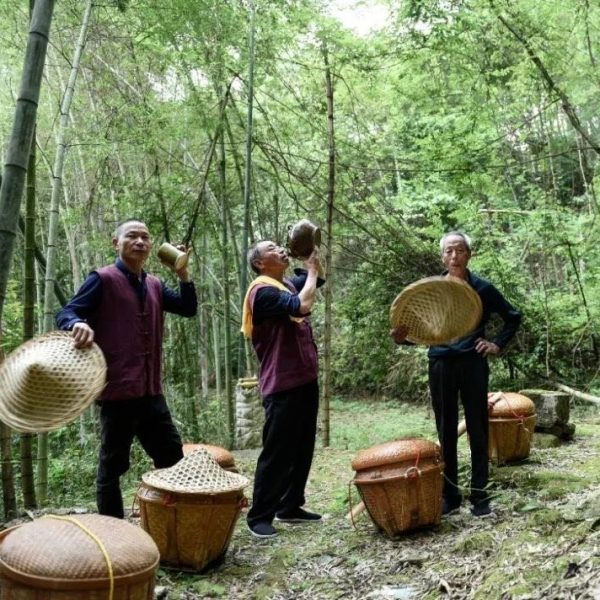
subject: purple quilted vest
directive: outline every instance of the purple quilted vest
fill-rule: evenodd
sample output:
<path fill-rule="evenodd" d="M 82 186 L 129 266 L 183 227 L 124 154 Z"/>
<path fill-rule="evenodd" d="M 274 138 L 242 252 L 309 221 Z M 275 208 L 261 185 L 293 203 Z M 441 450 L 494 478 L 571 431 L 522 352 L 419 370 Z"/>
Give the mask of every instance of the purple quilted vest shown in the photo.
<path fill-rule="evenodd" d="M 259 383 L 261 394 L 265 396 L 309 383 L 317 379 L 318 375 L 318 360 L 316 347 L 308 317 L 301 323 L 294 322 L 286 315 L 266 319 L 257 325 L 253 325 L 252 336 L 252 342 L 260 363 L 259 376 Z M 256 294 L 265 285 L 258 285 L 252 290 L 249 300 L 253 307 Z M 294 293 L 298 292 L 290 281 L 284 280 L 285 285 Z"/>
<path fill-rule="evenodd" d="M 107 364 L 107 385 L 101 396 L 102 401 L 114 401 L 160 394 L 162 390 L 161 379 L 161 355 L 162 351 L 163 315 L 162 287 L 159 279 L 148 274 L 146 278 L 147 292 L 144 305 L 140 302 L 135 290 L 126 277 L 114 264 L 97 270 L 102 282 L 102 299 L 100 305 L 90 323 L 95 332 L 95 341 L 103 351 Z"/>

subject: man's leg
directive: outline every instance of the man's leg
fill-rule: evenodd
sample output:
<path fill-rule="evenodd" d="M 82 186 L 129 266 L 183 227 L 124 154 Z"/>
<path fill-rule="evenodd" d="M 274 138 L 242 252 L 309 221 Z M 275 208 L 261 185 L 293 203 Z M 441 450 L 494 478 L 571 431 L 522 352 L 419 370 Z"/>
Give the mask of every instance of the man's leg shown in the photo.
<path fill-rule="evenodd" d="M 317 428 L 317 418 L 319 402 L 319 395 L 318 382 L 315 381 L 295 389 L 290 396 L 290 408 L 296 416 L 298 436 L 295 442 L 295 455 L 293 459 L 289 477 L 289 484 L 282 497 L 277 508 L 277 512 L 289 513 L 305 504 L 305 489 L 313 459 Z"/>
<path fill-rule="evenodd" d="M 445 464 L 444 475 L 445 475 L 443 493 L 444 497 L 451 508 L 459 505 L 461 498 L 458 486 L 457 443 L 458 439 L 457 433 L 458 421 L 458 384 L 454 358 L 430 358 L 429 363 L 429 384 L 439 440 Z"/>
<path fill-rule="evenodd" d="M 134 433 L 132 413 L 130 409 L 129 401 L 115 401 L 113 402 L 104 402 L 101 407 L 100 417 L 101 423 L 101 441 L 99 463 L 97 474 L 97 506 L 100 514 L 120 518 L 124 516 L 123 504 L 119 482 L 120 478 L 129 468 L 129 455 Z"/>
<path fill-rule="evenodd" d="M 489 370 L 487 360 L 478 356 L 470 359 L 461 371 L 463 375 L 461 383 L 461 397 L 464 408 L 471 453 L 472 472 L 470 501 L 475 504 L 488 499 L 488 493 L 486 489 L 488 481 L 488 454 L 489 420 L 487 403 L 488 381 Z"/>
<path fill-rule="evenodd" d="M 174 423 L 164 396 L 160 395 L 138 399 L 138 413 L 135 432 L 143 448 L 152 459 L 156 468 L 164 468 L 172 466 L 183 458 L 182 443 L 180 435 Z"/>
<path fill-rule="evenodd" d="M 264 397 L 263 404 L 265 411 L 265 423 L 263 429 L 263 448 L 258 458 L 255 476 L 252 504 L 247 516 L 247 520 L 250 527 L 259 523 L 272 523 L 281 498 L 289 484 L 289 477 L 296 449 L 298 433 L 297 422 L 297 416 L 294 410 L 290 410 L 289 392 L 285 391 Z"/>

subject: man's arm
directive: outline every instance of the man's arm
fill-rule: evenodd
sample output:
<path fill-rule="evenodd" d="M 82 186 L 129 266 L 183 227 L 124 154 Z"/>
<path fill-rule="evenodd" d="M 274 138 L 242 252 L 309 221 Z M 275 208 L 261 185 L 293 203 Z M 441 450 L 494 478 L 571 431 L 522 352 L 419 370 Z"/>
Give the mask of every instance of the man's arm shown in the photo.
<path fill-rule="evenodd" d="M 320 268 L 320 263 L 318 257 L 318 251 L 316 248 L 304 263 L 304 265 L 308 273 L 304 286 L 298 295 L 300 302 L 300 315 L 306 315 L 310 313 L 316 297 L 316 291 L 318 275 Z"/>
<path fill-rule="evenodd" d="M 197 313 L 197 298 L 194 283 L 190 281 L 185 281 L 181 280 L 179 284 L 179 293 L 169 288 L 162 281 L 163 305 L 163 309 L 167 312 L 173 313 L 185 317 L 194 317 Z"/>
<path fill-rule="evenodd" d="M 521 323 L 522 316 L 504 297 L 493 285 L 490 285 L 490 293 L 489 304 L 491 313 L 497 313 L 502 319 L 504 323 L 502 329 L 496 337 L 492 341 L 482 338 L 478 338 L 475 342 L 475 348 L 477 352 L 485 356 L 492 355 L 497 355 L 505 348 L 515 335 Z"/>
<path fill-rule="evenodd" d="M 186 317 L 194 317 L 197 313 L 197 297 L 194 285 L 190 278 L 187 260 L 183 267 L 179 269 L 173 269 L 179 280 L 179 291 L 178 293 L 170 289 L 162 282 L 163 308 L 166 312 L 177 314 Z M 178 249 L 188 254 L 192 251 L 181 245 L 177 245 Z"/>
<path fill-rule="evenodd" d="M 78 348 L 89 346 L 93 343 L 94 337 L 94 330 L 88 325 L 86 321 L 93 313 L 97 308 L 101 300 L 102 292 L 102 285 L 100 277 L 97 272 L 91 272 L 72 299 L 56 314 L 56 323 L 59 329 L 67 331 L 73 331 L 74 345 Z"/>

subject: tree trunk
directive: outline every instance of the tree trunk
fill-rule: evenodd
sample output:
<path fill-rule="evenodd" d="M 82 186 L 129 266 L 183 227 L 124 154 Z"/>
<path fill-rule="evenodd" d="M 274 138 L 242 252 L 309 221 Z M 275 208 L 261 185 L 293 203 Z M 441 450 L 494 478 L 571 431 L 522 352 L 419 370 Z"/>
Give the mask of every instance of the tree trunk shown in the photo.
<path fill-rule="evenodd" d="M 69 114 L 82 55 L 85 45 L 92 8 L 92 0 L 87 0 L 82 20 L 79 36 L 71 65 L 70 75 L 61 105 L 61 112 L 58 135 L 57 149 L 53 171 L 53 181 L 48 231 L 44 301 L 44 332 L 51 331 L 54 327 L 54 291 L 56 267 L 56 249 L 58 234 L 60 198 L 62 190 L 62 181 L 67 144 L 65 140 L 69 121 Z M 41 505 L 45 503 L 47 492 L 48 462 L 47 449 L 48 445 L 46 432 L 38 435 L 38 497 Z"/>
<path fill-rule="evenodd" d="M 252 157 L 253 115 L 254 94 L 253 90 L 254 82 L 255 42 L 255 8 L 253 0 L 250 0 L 249 7 L 250 13 L 249 36 L 249 54 L 247 98 L 246 144 L 245 159 L 244 194 L 244 223 L 242 231 L 240 293 L 241 303 L 243 303 L 248 283 L 248 272 L 247 255 L 249 247 L 250 212 Z M 251 364 L 247 344 L 242 335 L 238 333 L 239 345 L 239 364 L 246 363 L 246 374 L 250 376 Z"/>
<path fill-rule="evenodd" d="M 37 0 L 32 15 L 20 89 L 16 107 L 14 123 L 8 148 L 0 193 L 0 321 L 1 321 L 14 245 L 18 224 L 19 213 L 27 167 L 34 131 L 42 77 L 54 4 L 54 0 Z"/>
<path fill-rule="evenodd" d="M 24 297 L 24 303 L 23 342 L 33 338 L 35 331 L 35 299 L 36 295 L 35 284 L 35 226 L 36 188 L 36 144 L 32 143 L 27 174 L 26 205 L 25 234 Z M 35 490 L 32 450 L 33 434 L 26 433 L 20 435 L 21 484 L 25 509 L 35 509 L 37 506 Z"/>
<path fill-rule="evenodd" d="M 226 179 L 225 146 L 225 132 L 223 122 L 219 134 L 219 170 L 222 240 L 222 266 L 223 288 L 224 293 L 223 300 L 224 344 L 225 342 L 224 359 L 225 403 L 227 412 L 229 447 L 233 449 L 235 430 L 235 421 L 234 402 L 232 386 L 232 363 L 230 294 L 228 232 Z M 227 102 L 225 97 L 222 102 Z"/>
<path fill-rule="evenodd" d="M 323 389 L 321 418 L 323 442 L 324 447 L 328 447 L 330 442 L 330 408 L 331 386 L 331 341 L 332 319 L 332 289 L 333 285 L 332 262 L 332 253 L 333 247 L 332 230 L 335 190 L 335 158 L 334 113 L 334 94 L 327 45 L 323 42 L 322 51 L 325 68 L 325 76 L 328 126 L 328 174 L 326 238 L 327 242 L 325 264 L 327 283 L 325 289 L 324 345 L 323 358 Z"/>

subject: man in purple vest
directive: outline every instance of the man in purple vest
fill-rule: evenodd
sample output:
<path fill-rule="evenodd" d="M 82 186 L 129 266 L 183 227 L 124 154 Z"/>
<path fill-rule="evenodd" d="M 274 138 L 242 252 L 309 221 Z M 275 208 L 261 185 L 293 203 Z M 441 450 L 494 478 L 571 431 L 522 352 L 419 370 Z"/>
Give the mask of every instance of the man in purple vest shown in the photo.
<path fill-rule="evenodd" d="M 260 363 L 259 382 L 265 413 L 263 436 L 263 448 L 257 462 L 252 505 L 247 517 L 249 531 L 256 537 L 269 538 L 278 534 L 272 523 L 274 519 L 284 522 L 315 522 L 321 520 L 321 516 L 303 509 L 305 488 L 311 466 L 315 444 L 319 396 L 317 351 L 308 317 L 315 300 L 317 286 L 325 282 L 317 278 L 320 265 L 315 251 L 305 262 L 305 270 L 297 269 L 295 278 L 283 279 L 289 260 L 286 250 L 270 241 L 261 241 L 249 250 L 248 259 L 252 268 L 259 276 L 251 284 L 246 297 L 244 315 L 244 334 L 251 338 Z"/>
<path fill-rule="evenodd" d="M 124 512 L 119 479 L 128 470 L 131 444 L 136 436 L 158 469 L 172 466 L 183 457 L 182 442 L 162 393 L 161 362 L 164 311 L 191 318 L 196 314 L 198 300 L 186 266 L 176 271 L 179 281 L 179 293 L 169 289 L 159 279 L 142 270 L 152 247 L 148 226 L 138 220 L 127 220 L 117 227 L 112 242 L 118 256 L 115 263 L 92 271 L 77 293 L 57 315 L 57 326 L 63 330 L 72 330 L 75 347 L 84 347 L 96 342 L 104 353 L 107 364 L 107 384 L 99 400 L 101 411 L 101 443 L 97 481 L 97 503 L 100 514 L 123 518 Z"/>

